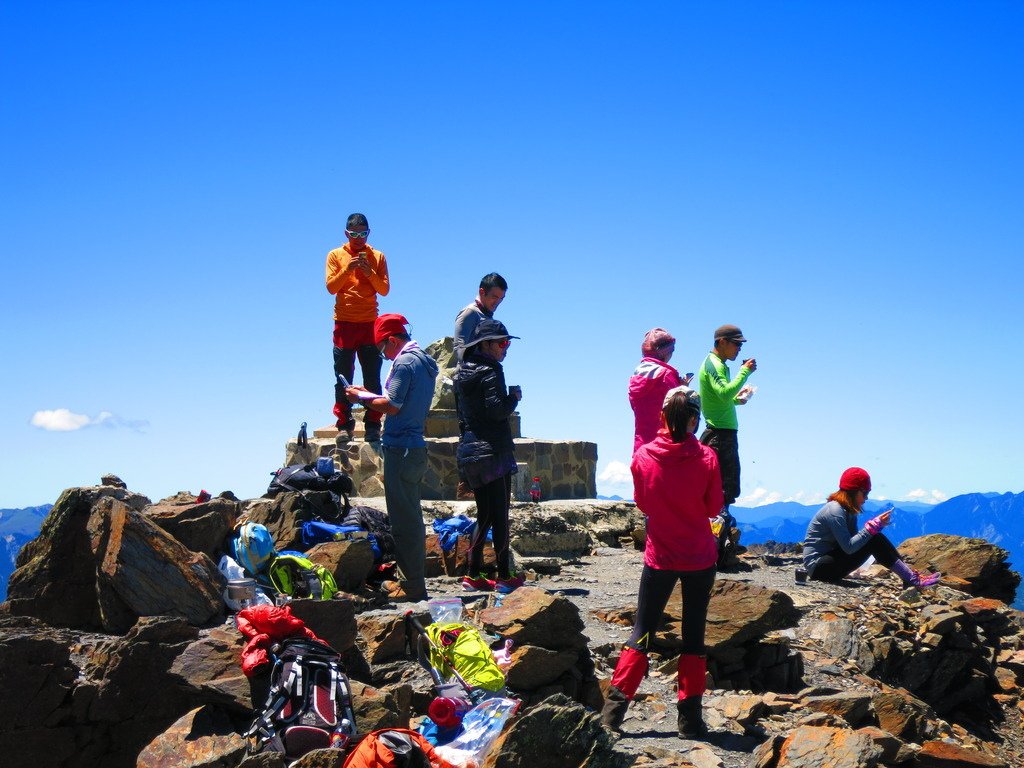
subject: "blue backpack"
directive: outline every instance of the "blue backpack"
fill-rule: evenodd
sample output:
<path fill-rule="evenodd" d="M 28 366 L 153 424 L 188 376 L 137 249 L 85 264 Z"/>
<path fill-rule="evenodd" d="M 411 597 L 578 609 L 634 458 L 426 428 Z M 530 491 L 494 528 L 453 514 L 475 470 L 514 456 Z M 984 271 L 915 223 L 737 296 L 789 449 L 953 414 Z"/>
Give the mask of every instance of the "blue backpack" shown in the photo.
<path fill-rule="evenodd" d="M 234 560 L 252 577 L 256 577 L 264 573 L 272 560 L 276 555 L 275 543 L 268 529 L 262 524 L 247 522 L 237 528 L 231 543 L 231 554 Z"/>
<path fill-rule="evenodd" d="M 371 545 L 376 561 L 381 557 L 381 551 L 374 535 L 357 525 L 338 525 L 317 521 L 309 521 L 302 524 L 302 541 L 307 547 L 324 542 L 349 540 L 361 538 L 367 538 Z"/>

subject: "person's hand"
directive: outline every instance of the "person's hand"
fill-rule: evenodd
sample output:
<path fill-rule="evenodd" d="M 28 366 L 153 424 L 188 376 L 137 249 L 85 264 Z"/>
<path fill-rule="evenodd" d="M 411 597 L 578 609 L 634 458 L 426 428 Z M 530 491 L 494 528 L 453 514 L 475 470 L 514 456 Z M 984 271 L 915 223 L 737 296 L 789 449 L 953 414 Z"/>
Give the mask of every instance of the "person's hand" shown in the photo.
<path fill-rule="evenodd" d="M 689 386 L 693 378 L 692 374 L 686 375 L 681 378 L 682 384 L 685 386 Z"/>
<path fill-rule="evenodd" d="M 517 385 L 513 385 L 508 388 L 509 392 L 517 401 L 521 401 L 523 396 L 521 387 Z"/>
<path fill-rule="evenodd" d="M 890 513 L 887 512 L 869 520 L 865 524 L 865 529 L 872 535 L 876 535 L 891 522 L 891 518 Z"/>
<path fill-rule="evenodd" d="M 368 393 L 365 387 L 357 386 L 351 386 L 345 389 L 345 393 L 346 397 L 350 403 L 357 403 L 361 398 L 361 393 Z"/>
<path fill-rule="evenodd" d="M 742 367 L 748 368 L 752 372 L 756 371 L 757 367 L 756 358 L 750 358 L 742 362 Z"/>
<path fill-rule="evenodd" d="M 369 262 L 366 256 L 366 251 L 362 251 L 353 259 L 353 265 L 362 271 L 364 275 L 370 275 L 372 270 Z"/>
<path fill-rule="evenodd" d="M 753 392 L 752 387 L 743 387 L 737 394 L 735 398 L 736 403 L 740 405 L 745 405 L 749 399 Z"/>

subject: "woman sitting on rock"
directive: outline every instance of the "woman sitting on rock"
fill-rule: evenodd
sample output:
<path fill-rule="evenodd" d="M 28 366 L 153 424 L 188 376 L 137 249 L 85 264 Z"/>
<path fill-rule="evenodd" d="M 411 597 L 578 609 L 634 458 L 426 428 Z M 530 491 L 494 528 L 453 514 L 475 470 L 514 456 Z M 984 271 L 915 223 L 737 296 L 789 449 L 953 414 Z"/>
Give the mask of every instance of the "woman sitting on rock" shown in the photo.
<path fill-rule="evenodd" d="M 858 467 L 850 467 L 841 474 L 838 491 L 829 496 L 827 503 L 816 513 L 809 525 L 805 536 L 803 549 L 804 565 L 810 579 L 835 583 L 843 579 L 873 556 L 875 560 L 895 573 L 908 585 L 919 587 L 931 587 L 941 579 L 940 573 L 921 574 L 904 562 L 892 542 L 881 532 L 891 521 L 891 511 L 887 511 L 869 520 L 858 530 L 857 519 L 871 490 L 871 480 L 867 471 Z"/>
<path fill-rule="evenodd" d="M 522 396 L 518 386 L 507 390 L 502 365 L 512 339 L 504 325 L 497 320 L 485 319 L 480 321 L 466 345 L 462 364 L 455 375 L 454 384 L 460 421 L 464 428 L 457 451 L 457 462 L 460 475 L 474 492 L 477 509 L 477 523 L 472 534 L 467 573 L 461 584 L 465 590 L 496 590 L 503 593 L 511 592 L 523 584 L 523 578 L 510 571 L 509 532 L 509 514 L 512 474 L 517 472 L 511 428 L 509 420 Z M 482 572 L 483 550 L 488 530 L 491 529 L 497 564 L 497 582 L 490 581 Z"/>
<path fill-rule="evenodd" d="M 646 541 L 635 626 L 620 655 L 602 713 L 602 721 L 613 730 L 620 730 L 628 706 L 647 671 L 649 640 L 657 630 L 670 595 L 677 582 L 681 582 L 683 610 L 682 627 L 682 650 L 678 664 L 677 726 L 680 737 L 691 738 L 707 734 L 702 714 L 702 698 L 705 688 L 706 660 L 704 643 L 706 617 L 716 571 L 717 543 L 708 522 L 722 510 L 723 499 L 720 473 L 716 453 L 693 437 L 700 418 L 700 396 L 692 390 L 682 385 L 669 391 L 664 399 L 660 418 L 662 426 L 654 440 L 641 446 L 632 457 L 635 502 L 646 518 Z"/>

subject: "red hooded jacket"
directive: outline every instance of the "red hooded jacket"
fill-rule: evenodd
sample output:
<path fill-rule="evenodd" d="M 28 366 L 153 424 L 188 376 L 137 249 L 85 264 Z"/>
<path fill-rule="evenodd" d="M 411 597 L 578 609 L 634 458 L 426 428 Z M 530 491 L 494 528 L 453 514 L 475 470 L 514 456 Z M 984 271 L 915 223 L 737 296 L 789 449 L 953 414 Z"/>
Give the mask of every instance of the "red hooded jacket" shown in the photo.
<path fill-rule="evenodd" d="M 722 485 L 717 456 L 713 449 L 703 445 L 690 433 L 681 443 L 674 443 L 667 429 L 661 429 L 653 441 L 640 447 L 634 454 L 631 467 L 634 480 L 634 497 L 638 507 L 647 518 L 645 564 L 655 569 L 688 571 L 708 568 L 717 561 L 717 544 L 708 520 L 717 516 L 723 505 Z"/>

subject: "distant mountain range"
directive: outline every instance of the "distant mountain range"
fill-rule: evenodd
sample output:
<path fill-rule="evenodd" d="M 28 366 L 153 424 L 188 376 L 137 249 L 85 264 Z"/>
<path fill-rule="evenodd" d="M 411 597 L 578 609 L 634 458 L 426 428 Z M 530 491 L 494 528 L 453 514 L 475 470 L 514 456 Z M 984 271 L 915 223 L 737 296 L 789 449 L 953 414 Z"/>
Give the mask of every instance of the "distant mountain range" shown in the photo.
<path fill-rule="evenodd" d="M 47 504 L 41 506 L 18 509 L 0 509 L 0 601 L 6 599 L 8 578 L 14 569 L 14 563 L 18 553 L 23 545 L 37 536 L 43 522 L 53 505 Z"/>
<path fill-rule="evenodd" d="M 894 512 L 892 523 L 885 532 L 897 545 L 906 539 L 930 533 L 943 533 L 985 539 L 1009 551 L 1011 564 L 1024 573 L 1024 493 L 971 493 L 958 496 L 936 505 L 913 502 L 899 502 Z M 754 544 L 772 541 L 783 543 L 802 541 L 809 521 L 822 505 L 805 505 L 794 502 L 779 502 L 752 508 L 732 507 L 742 533 L 742 544 Z M 19 550 L 27 542 L 36 536 L 52 505 L 46 504 L 35 507 L 0 510 L 0 600 L 6 598 L 7 582 Z M 874 514 L 885 502 L 868 501 L 865 514 Z M 1019 595 L 1014 607 L 1024 608 L 1024 596 Z M 619 500 L 616 496 L 600 498 Z"/>

